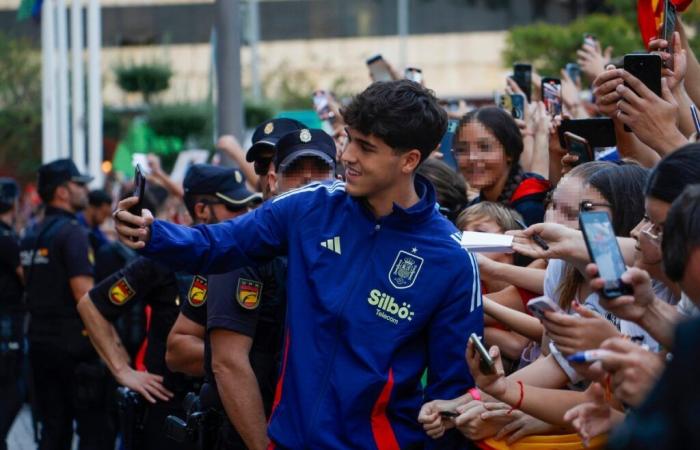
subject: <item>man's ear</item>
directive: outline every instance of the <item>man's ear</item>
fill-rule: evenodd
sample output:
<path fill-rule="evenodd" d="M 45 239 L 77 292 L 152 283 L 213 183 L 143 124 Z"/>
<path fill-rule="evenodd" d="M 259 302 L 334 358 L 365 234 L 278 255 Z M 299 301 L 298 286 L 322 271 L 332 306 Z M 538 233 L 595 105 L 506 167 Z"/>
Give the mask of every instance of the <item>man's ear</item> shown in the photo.
<path fill-rule="evenodd" d="M 401 160 L 401 172 L 405 174 L 410 174 L 415 172 L 421 161 L 421 152 L 417 149 L 412 149 L 402 155 Z"/>
<path fill-rule="evenodd" d="M 278 192 L 278 177 L 276 172 L 275 172 L 270 171 L 266 176 L 266 180 L 271 196 L 275 196 Z"/>
<path fill-rule="evenodd" d="M 204 223 L 208 222 L 210 212 L 206 204 L 202 202 L 195 203 L 194 210 L 195 216 L 193 219 L 195 222 Z"/>

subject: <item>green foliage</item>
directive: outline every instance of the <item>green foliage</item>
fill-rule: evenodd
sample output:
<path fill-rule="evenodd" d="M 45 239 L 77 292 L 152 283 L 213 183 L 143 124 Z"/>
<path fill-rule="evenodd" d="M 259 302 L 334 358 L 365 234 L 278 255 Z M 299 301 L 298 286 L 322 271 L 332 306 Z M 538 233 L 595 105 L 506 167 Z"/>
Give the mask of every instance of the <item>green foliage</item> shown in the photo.
<path fill-rule="evenodd" d="M 114 70 L 117 79 L 117 83 L 125 92 L 140 92 L 144 98 L 144 102 L 149 103 L 152 95 L 165 90 L 169 88 L 169 83 L 173 73 L 169 65 L 162 63 L 149 63 L 147 64 L 118 66 Z"/>
<path fill-rule="evenodd" d="M 612 46 L 615 55 L 621 55 L 644 48 L 637 28 L 620 16 L 594 14 L 578 19 L 566 26 L 541 23 L 513 28 L 508 35 L 503 56 L 505 64 L 510 65 L 519 61 L 532 63 L 534 68 L 544 75 L 558 75 L 560 70 L 568 63 L 576 60 L 576 51 L 581 47 L 583 34 L 588 33 L 594 34 L 604 46 Z"/>
<path fill-rule="evenodd" d="M 213 112 L 212 106 L 208 104 L 183 104 L 161 105 L 155 106 L 148 111 L 146 120 L 149 127 L 159 136 L 176 137 L 184 141 L 194 141 L 198 143 L 211 143 L 212 116 Z"/>
<path fill-rule="evenodd" d="M 273 118 L 277 112 L 274 104 L 268 101 L 256 102 L 247 98 L 244 103 L 244 118 L 246 127 L 253 127 L 265 121 Z"/>
<path fill-rule="evenodd" d="M 5 175 L 12 175 L 23 181 L 34 180 L 36 169 L 40 163 L 41 151 L 41 72 L 40 55 L 28 40 L 11 38 L 0 32 L 0 95 L 0 167 Z"/>

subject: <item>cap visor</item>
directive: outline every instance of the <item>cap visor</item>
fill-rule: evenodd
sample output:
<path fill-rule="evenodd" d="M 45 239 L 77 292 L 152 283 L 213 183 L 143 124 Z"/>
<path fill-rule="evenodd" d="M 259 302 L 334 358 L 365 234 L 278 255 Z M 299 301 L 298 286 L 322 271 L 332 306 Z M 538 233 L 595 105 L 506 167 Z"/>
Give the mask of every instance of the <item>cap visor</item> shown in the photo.
<path fill-rule="evenodd" d="M 222 200 L 232 205 L 241 206 L 246 204 L 254 200 L 262 200 L 262 193 L 253 193 L 244 188 L 242 188 L 237 190 L 224 193 L 217 192 L 215 195 Z"/>
<path fill-rule="evenodd" d="M 295 161 L 300 157 L 309 156 L 317 157 L 325 162 L 329 165 L 331 169 L 334 169 L 336 165 L 336 161 L 330 156 L 326 153 L 319 150 L 309 149 L 305 149 L 296 151 L 286 157 L 278 166 L 279 170 L 284 171 Z"/>
<path fill-rule="evenodd" d="M 71 177 L 71 181 L 78 183 L 86 183 L 86 184 L 90 182 L 94 179 L 94 177 L 87 175 L 81 175 L 79 176 L 75 176 Z"/>
<path fill-rule="evenodd" d="M 276 140 L 272 138 L 267 138 L 264 140 L 257 141 L 257 142 L 251 146 L 246 154 L 246 161 L 253 162 L 257 158 L 260 151 L 270 149 L 275 150 Z"/>

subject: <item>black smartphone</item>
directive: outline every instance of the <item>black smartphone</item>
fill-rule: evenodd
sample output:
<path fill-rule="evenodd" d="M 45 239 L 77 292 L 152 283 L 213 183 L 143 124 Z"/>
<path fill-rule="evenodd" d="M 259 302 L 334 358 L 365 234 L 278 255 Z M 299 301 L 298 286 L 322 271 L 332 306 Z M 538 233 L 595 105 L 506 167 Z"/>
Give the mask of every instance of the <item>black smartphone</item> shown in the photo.
<path fill-rule="evenodd" d="M 632 54 L 624 55 L 624 69 L 644 83 L 648 88 L 658 96 L 661 96 L 661 76 L 662 64 L 661 57 L 656 54 L 641 53 L 637 54 Z"/>
<path fill-rule="evenodd" d="M 586 139 L 571 132 L 565 132 L 564 136 L 568 152 L 577 156 L 578 156 L 578 160 L 574 165 L 576 166 L 584 163 L 594 161 L 594 153 L 590 145 Z"/>
<path fill-rule="evenodd" d="M 673 56 L 673 35 L 676 25 L 676 9 L 671 0 L 664 0 L 664 11 L 663 20 L 659 34 L 658 32 L 659 37 L 667 41 L 668 45 L 666 52 Z M 673 68 L 673 58 L 671 58 L 663 64 L 664 66 L 672 70 Z"/>
<path fill-rule="evenodd" d="M 479 337 L 476 333 L 472 333 L 469 338 L 469 339 L 473 344 L 476 350 L 480 356 L 480 368 L 482 372 L 487 374 L 491 374 L 495 372 L 495 364 L 494 360 L 490 357 L 489 353 L 481 341 Z"/>
<path fill-rule="evenodd" d="M 383 81 L 392 81 L 393 78 L 389 69 L 389 66 L 383 58 L 381 54 L 377 54 L 366 61 L 368 67 L 372 78 L 374 82 Z"/>
<path fill-rule="evenodd" d="M 570 132 L 587 140 L 592 148 L 601 147 L 612 147 L 616 145 L 616 138 L 614 126 L 612 119 L 608 118 L 592 118 L 588 119 L 567 119 L 563 120 L 558 130 L 560 144 L 562 148 L 566 148 L 566 143 L 564 137 L 565 132 Z"/>
<path fill-rule="evenodd" d="M 460 414 L 456 412 L 450 411 L 440 411 L 439 414 L 441 417 L 446 418 L 455 419 L 453 418 L 459 417 Z"/>
<path fill-rule="evenodd" d="M 580 66 L 576 63 L 567 63 L 565 67 L 565 69 L 569 77 L 575 84 L 579 84 L 581 80 L 581 71 Z"/>
<path fill-rule="evenodd" d="M 591 260 L 598 265 L 599 276 L 605 280 L 605 285 L 601 293 L 607 298 L 614 298 L 631 293 L 630 287 L 621 281 L 621 277 L 626 270 L 626 266 L 608 213 L 604 211 L 584 211 L 579 214 L 579 224 L 585 240 Z"/>
<path fill-rule="evenodd" d="M 145 190 L 146 184 L 146 180 L 144 176 L 140 165 L 136 164 L 135 168 L 134 185 L 134 189 L 133 196 L 138 197 L 138 203 L 127 210 L 132 214 L 140 216 L 143 206 L 143 198 Z"/>
<path fill-rule="evenodd" d="M 530 64 L 520 63 L 516 63 L 513 67 L 513 79 L 518 85 L 525 95 L 528 102 L 532 101 L 531 100 L 531 89 L 532 71 L 532 67 Z"/>
<path fill-rule="evenodd" d="M 525 112 L 526 102 L 525 96 L 521 94 L 510 94 L 511 110 L 512 117 L 515 119 L 519 119 L 524 120 L 525 116 Z"/>
<path fill-rule="evenodd" d="M 552 117 L 561 114 L 562 110 L 561 87 L 561 80 L 557 78 L 546 77 L 541 80 L 541 88 L 542 98 L 546 109 Z"/>

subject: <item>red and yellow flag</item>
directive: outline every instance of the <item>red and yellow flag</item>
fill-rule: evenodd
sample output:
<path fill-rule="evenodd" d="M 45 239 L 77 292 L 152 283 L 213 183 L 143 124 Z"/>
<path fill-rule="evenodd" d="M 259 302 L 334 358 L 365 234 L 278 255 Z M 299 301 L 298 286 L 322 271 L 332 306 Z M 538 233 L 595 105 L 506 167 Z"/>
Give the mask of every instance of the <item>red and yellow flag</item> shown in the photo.
<path fill-rule="evenodd" d="M 657 37 L 659 30 L 663 23 L 664 15 L 664 0 L 637 0 L 638 23 L 644 44 L 648 48 L 649 41 Z M 671 0 L 678 12 L 683 12 L 690 4 L 693 0 Z"/>

